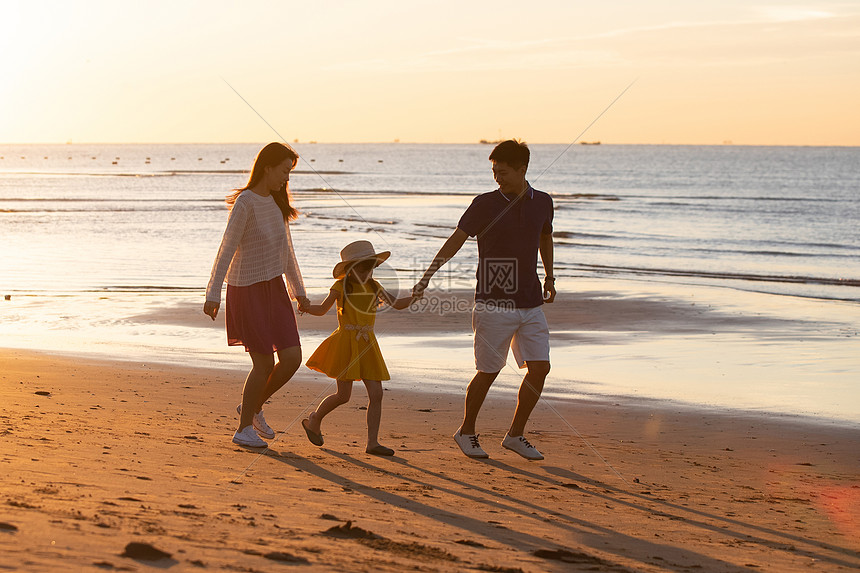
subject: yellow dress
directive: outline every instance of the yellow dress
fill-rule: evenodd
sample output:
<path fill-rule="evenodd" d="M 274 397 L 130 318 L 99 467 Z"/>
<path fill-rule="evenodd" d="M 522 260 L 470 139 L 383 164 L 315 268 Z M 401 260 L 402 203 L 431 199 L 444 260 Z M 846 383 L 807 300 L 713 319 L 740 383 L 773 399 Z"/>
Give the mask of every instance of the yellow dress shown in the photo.
<path fill-rule="evenodd" d="M 330 289 L 338 293 L 337 308 L 338 328 L 327 338 L 323 341 L 306 362 L 307 367 L 325 374 L 331 378 L 339 380 L 390 380 L 390 376 L 377 342 L 373 329 L 376 311 L 377 293 L 381 288 L 378 282 L 371 280 L 364 284 L 353 282 L 344 304 L 343 290 L 344 282 L 340 279 Z"/>

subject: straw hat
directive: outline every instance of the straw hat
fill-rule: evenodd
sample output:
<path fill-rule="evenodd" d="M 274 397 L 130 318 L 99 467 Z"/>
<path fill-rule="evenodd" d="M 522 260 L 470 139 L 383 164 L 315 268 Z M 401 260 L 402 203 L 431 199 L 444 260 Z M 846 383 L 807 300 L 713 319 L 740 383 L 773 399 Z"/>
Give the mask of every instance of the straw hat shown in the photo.
<path fill-rule="evenodd" d="M 349 244 L 340 251 L 341 261 L 334 267 L 332 275 L 336 279 L 343 278 L 350 266 L 361 261 L 375 259 L 377 267 L 391 255 L 390 251 L 376 253 L 372 244 L 368 241 L 361 240 Z"/>

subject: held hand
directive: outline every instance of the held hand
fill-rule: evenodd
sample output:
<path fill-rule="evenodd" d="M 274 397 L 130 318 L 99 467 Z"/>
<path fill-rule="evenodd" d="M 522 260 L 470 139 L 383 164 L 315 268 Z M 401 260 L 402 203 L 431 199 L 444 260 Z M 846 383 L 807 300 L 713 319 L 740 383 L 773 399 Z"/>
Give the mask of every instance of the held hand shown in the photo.
<path fill-rule="evenodd" d="M 425 289 L 427 288 L 427 283 L 422 279 L 413 287 L 412 292 L 413 299 L 419 299 L 423 297 Z"/>
<path fill-rule="evenodd" d="M 301 312 L 307 312 L 308 308 L 311 304 L 311 301 L 306 297 L 299 297 L 297 300 L 298 310 Z"/>
<path fill-rule="evenodd" d="M 557 295 L 556 290 L 554 284 L 554 282 L 550 280 L 551 281 L 545 281 L 543 291 L 543 298 L 545 303 L 552 303 Z"/>
<path fill-rule="evenodd" d="M 206 301 L 204 304 L 203 312 L 208 316 L 214 321 L 218 313 L 219 308 L 220 304 L 216 302 L 210 301 Z"/>

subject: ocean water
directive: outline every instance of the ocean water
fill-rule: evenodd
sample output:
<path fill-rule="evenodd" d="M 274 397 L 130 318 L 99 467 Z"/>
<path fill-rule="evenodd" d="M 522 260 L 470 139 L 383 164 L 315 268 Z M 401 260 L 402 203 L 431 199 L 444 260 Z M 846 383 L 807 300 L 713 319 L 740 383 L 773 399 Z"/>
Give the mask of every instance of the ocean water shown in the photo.
<path fill-rule="evenodd" d="M 810 322 L 827 315 L 834 339 L 817 339 L 823 362 L 839 367 L 803 370 L 794 386 L 821 384 L 813 393 L 828 395 L 828 406 L 810 407 L 813 414 L 860 421 L 860 369 L 856 355 L 857 307 L 860 302 L 860 148 L 695 146 L 533 145 L 528 181 L 555 198 L 555 266 L 560 291 L 575 292 L 590 284 L 617 290 L 625 296 L 679 296 L 689 292 L 749 312 L 801 314 Z M 201 299 L 227 216 L 223 199 L 230 189 L 243 185 L 259 144 L 188 145 L 0 145 L 0 294 L 10 295 L 0 315 L 0 345 L 42 347 L 186 363 L 244 364 L 245 356 L 223 347 L 223 335 L 206 330 L 133 326 L 129 318 L 150 309 Z M 474 195 L 494 189 L 486 145 L 415 145 L 395 144 L 294 144 L 303 157 L 291 179 L 292 196 L 302 215 L 292 228 L 302 272 L 312 298 L 325 296 L 340 248 L 350 241 L 364 238 L 393 253 L 386 278 L 389 288 L 409 289 L 454 227 Z M 655 382 L 643 389 L 627 369 L 635 364 L 615 343 L 604 353 L 576 354 L 576 345 L 554 345 L 554 364 L 570 382 L 562 391 L 689 400 L 696 403 L 810 413 L 807 393 L 788 403 L 763 396 L 714 397 L 714 393 L 673 389 Z M 474 245 L 468 246 L 433 281 L 436 290 L 473 288 L 475 267 Z M 434 372 L 433 354 L 416 351 L 416 340 L 396 341 Z M 590 370 L 594 361 L 605 364 L 620 356 L 626 368 Z M 471 369 L 468 345 L 460 344 L 455 356 Z M 697 340 L 685 351 L 693 365 L 700 354 Z M 760 364 L 791 348 L 777 345 Z M 660 353 L 642 346 L 636 352 Z"/>

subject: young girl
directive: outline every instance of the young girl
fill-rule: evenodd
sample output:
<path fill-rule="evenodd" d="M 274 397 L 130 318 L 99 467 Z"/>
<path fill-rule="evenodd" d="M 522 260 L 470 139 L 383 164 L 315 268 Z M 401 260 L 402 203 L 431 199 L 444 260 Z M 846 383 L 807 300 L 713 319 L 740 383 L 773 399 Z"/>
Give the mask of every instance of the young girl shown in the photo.
<path fill-rule="evenodd" d="M 398 310 L 407 308 L 413 300 L 412 295 L 396 299 L 372 278 L 373 270 L 390 256 L 390 251 L 376 253 L 369 241 L 356 241 L 346 246 L 341 252 L 341 261 L 333 268 L 333 277 L 337 280 L 331 288 L 328 297 L 320 304 L 306 306 L 301 310 L 321 317 L 337 302 L 338 328 L 319 346 L 305 364 L 310 368 L 337 380 L 337 392 L 326 397 L 302 424 L 310 441 L 317 446 L 324 445 L 320 427 L 324 417 L 339 406 L 349 401 L 354 380 L 363 380 L 368 393 L 367 421 L 368 433 L 366 453 L 385 456 L 393 455 L 393 450 L 379 444 L 378 437 L 381 414 L 383 391 L 381 382 L 390 378 L 373 331 L 376 309 L 381 300 Z"/>

